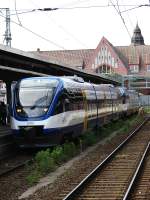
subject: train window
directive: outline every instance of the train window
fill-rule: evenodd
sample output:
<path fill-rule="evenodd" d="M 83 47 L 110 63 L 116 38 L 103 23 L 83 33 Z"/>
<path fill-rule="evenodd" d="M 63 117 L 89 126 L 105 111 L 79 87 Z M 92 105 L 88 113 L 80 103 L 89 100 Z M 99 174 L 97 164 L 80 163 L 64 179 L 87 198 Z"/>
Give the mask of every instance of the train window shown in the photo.
<path fill-rule="evenodd" d="M 59 98 L 58 103 L 56 106 L 54 114 L 58 114 L 62 112 L 71 111 L 79 110 L 84 109 L 83 95 L 81 91 L 75 90 L 64 90 Z"/>

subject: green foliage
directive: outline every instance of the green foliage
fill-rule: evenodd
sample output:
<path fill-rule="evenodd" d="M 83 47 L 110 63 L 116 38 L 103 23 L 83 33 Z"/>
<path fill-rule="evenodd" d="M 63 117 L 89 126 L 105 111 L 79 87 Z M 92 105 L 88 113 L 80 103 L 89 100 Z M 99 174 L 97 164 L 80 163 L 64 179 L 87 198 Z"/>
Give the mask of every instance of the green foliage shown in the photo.
<path fill-rule="evenodd" d="M 42 173 L 42 174 L 46 174 L 47 172 L 52 171 L 55 167 L 54 159 L 50 156 L 50 150 L 48 149 L 44 151 L 45 150 L 43 150 L 37 153 L 36 158 L 35 156 L 36 169 Z"/>
<path fill-rule="evenodd" d="M 97 138 L 96 134 L 89 130 L 90 131 L 86 131 L 84 134 L 83 139 L 83 143 L 88 146 L 90 146 L 96 143 L 97 139 Z"/>
<path fill-rule="evenodd" d="M 51 158 L 53 158 L 55 163 L 60 164 L 64 159 L 64 155 L 63 148 L 60 146 L 56 146 L 58 147 L 55 147 L 51 153 Z"/>
<path fill-rule="evenodd" d="M 64 156 L 66 160 L 75 155 L 77 151 L 76 148 L 75 144 L 72 142 L 69 143 L 69 142 L 65 143 L 63 146 L 63 150 Z"/>
<path fill-rule="evenodd" d="M 30 171 L 30 173 L 26 178 L 29 185 L 32 185 L 38 181 L 41 176 L 46 174 L 54 170 L 58 164 L 59 164 L 67 160 L 73 156 L 77 153 L 77 148 L 73 142 L 69 143 L 69 141 L 62 146 L 59 146 L 55 147 L 51 152 L 49 149 L 40 151 L 36 154 L 34 161 L 35 161 L 34 166 L 31 168 L 29 165 L 28 167 Z"/>
<path fill-rule="evenodd" d="M 27 181 L 30 186 L 31 186 L 36 183 L 38 182 L 41 177 L 41 173 L 38 171 L 36 170 L 38 169 L 36 169 L 32 171 L 26 178 Z"/>
<path fill-rule="evenodd" d="M 108 136 L 114 132 L 120 133 L 120 134 L 128 132 L 131 126 L 132 126 L 143 119 L 142 118 L 141 116 L 133 115 L 131 116 L 129 116 L 128 119 L 120 119 L 118 120 L 105 125 L 104 126 L 99 128 L 98 131 L 99 136 L 100 134 L 100 138 L 103 138 Z"/>

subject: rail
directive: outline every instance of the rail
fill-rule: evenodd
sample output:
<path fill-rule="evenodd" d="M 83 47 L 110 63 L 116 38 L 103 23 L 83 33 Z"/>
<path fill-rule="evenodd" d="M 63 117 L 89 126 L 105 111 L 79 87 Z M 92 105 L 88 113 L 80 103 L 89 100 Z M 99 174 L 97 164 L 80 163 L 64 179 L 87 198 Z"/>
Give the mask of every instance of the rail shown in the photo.
<path fill-rule="evenodd" d="M 124 200 L 130 199 L 129 198 L 130 194 L 134 186 L 138 176 L 141 170 L 146 156 L 150 147 L 150 142 L 149 142 L 144 152 L 142 157 L 136 170 L 130 183 L 128 189 L 127 187 L 127 191 L 126 191 L 124 196 L 123 199 Z"/>
<path fill-rule="evenodd" d="M 63 198 L 63 200 L 71 200 L 75 198 L 79 194 L 81 190 L 83 190 L 86 186 L 102 169 L 113 157 L 130 139 L 138 132 L 149 119 L 150 118 L 146 118 L 142 124 L 141 124 L 131 133 L 130 134 L 118 147 L 103 160 L 94 170 L 79 183 L 68 195 Z"/>

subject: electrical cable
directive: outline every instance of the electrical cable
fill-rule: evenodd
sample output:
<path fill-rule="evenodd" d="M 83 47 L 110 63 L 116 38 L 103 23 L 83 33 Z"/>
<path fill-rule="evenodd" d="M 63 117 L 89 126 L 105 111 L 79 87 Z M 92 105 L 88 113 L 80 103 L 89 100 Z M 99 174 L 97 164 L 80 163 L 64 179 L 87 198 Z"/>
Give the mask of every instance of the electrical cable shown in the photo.
<path fill-rule="evenodd" d="M 44 40 L 54 45 L 55 46 L 56 46 L 64 50 L 66 50 L 64 47 L 46 38 L 35 32 L 24 26 L 19 24 L 16 22 L 12 20 L 10 20 L 11 22 L 17 25 L 31 33 Z M 6 17 L 5 16 L 0 14 L 0 16 L 6 19 Z"/>
<path fill-rule="evenodd" d="M 150 6 L 149 4 L 145 4 L 141 5 L 143 4 L 138 5 L 132 4 L 121 4 L 115 5 L 117 4 L 112 5 L 108 4 L 106 5 L 96 5 L 86 6 L 66 7 L 61 7 L 51 8 L 47 8 L 31 9 L 26 10 L 28 9 L 25 10 L 27 11 L 20 10 L 22 9 L 18 10 L 17 9 L 18 14 L 24 14 L 37 11 L 50 11 L 61 10 L 66 9 L 64 10 L 76 9 L 97 8 L 104 8 L 117 6 L 122 7 L 127 6 L 125 7 L 130 7 L 134 6 L 134 7 L 127 10 L 121 11 L 124 12 L 129 11 L 133 9 L 139 8 L 145 6 Z M 12 14 L 10 15 L 16 15 L 14 14 L 16 13 Z M 11 11 L 13 11 L 12 9 Z"/>
<path fill-rule="evenodd" d="M 131 36 L 129 31 L 126 25 L 124 18 L 123 18 L 119 8 L 118 0 L 115 1 L 117 1 L 117 5 L 118 9 L 116 7 L 111 0 L 110 0 L 111 4 L 112 4 L 119 15 L 123 23 L 128 34 L 131 40 Z"/>
<path fill-rule="evenodd" d="M 15 5 L 15 9 L 17 18 L 20 25 L 21 27 L 22 25 L 18 15 L 16 5 L 16 0 L 14 0 Z"/>
<path fill-rule="evenodd" d="M 47 15 L 45 16 L 52 20 L 54 24 L 58 26 L 58 28 L 59 28 L 64 31 L 64 32 L 70 36 L 77 42 L 81 45 L 85 47 L 86 48 L 88 48 L 86 44 L 85 44 L 76 37 L 61 25 L 55 20 L 54 20 L 51 15 L 49 18 L 49 14 L 47 17 Z M 42 10 L 38 7 L 40 6 L 36 4 L 31 0 L 32 4 L 36 6 L 38 8 L 35 10 L 40 10 L 40 11 Z"/>
<path fill-rule="evenodd" d="M 146 5 L 139 5 L 129 9 L 122 11 L 121 13 L 127 12 L 138 8 L 145 7 L 150 7 L 150 5 L 148 4 L 144 4 Z"/>
<path fill-rule="evenodd" d="M 130 31 L 129 33 L 129 31 L 125 23 L 124 17 L 123 19 L 121 12 L 122 13 L 136 9 L 142 7 L 150 7 L 150 4 L 133 5 L 125 4 L 119 4 L 117 0 L 117 4 L 115 4 L 110 0 L 109 1 L 110 1 L 112 5 L 109 4 L 109 2 L 108 3 L 107 5 L 95 5 L 87 6 L 69 7 L 51 8 L 40 8 L 36 9 L 28 10 L 23 11 L 19 10 L 16 9 L 16 0 L 15 1 L 15 14 L 10 14 L 13 15 L 17 15 L 18 20 L 19 24 L 14 21 L 11 20 L 11 22 L 16 24 L 26 30 L 46 41 L 62 49 L 66 49 L 65 48 L 50 40 L 44 37 L 37 33 L 36 33 L 29 29 L 24 26 L 22 26 L 21 21 L 20 21 L 18 16 L 19 14 L 23 14 L 32 12 L 41 11 L 47 12 L 50 11 L 54 11 L 62 9 L 70 9 L 93 8 L 97 8 L 101 7 L 102 8 L 107 7 L 111 7 L 113 6 L 121 18 L 122 21 L 131 39 Z M 120 11 L 119 7 L 121 6 L 135 6 L 135 7 L 127 9 L 127 10 Z M 59 28 L 63 29 L 68 34 L 75 38 L 72 34 L 67 31 L 61 26 L 59 24 Z M 1 10 L 6 8 L 0 8 L 0 11 L 2 14 Z M 76 41 L 80 42 L 81 43 L 81 41 L 79 41 L 76 37 Z M 6 18 L 5 16 L 1 15 L 0 16 Z M 118 9 L 116 7 L 117 5 Z M 82 44 L 83 46 L 83 43 Z M 85 47 L 85 44 L 84 45 Z"/>
<path fill-rule="evenodd" d="M 130 24 L 132 28 L 133 31 L 134 27 L 134 26 L 132 21 L 130 17 L 128 12 L 127 11 L 127 16 L 129 20 Z M 125 5 L 124 7 L 123 7 L 125 11 L 126 9 Z M 120 0 L 123 2 L 125 0 Z M 122 11 L 121 12 L 122 14 Z"/>

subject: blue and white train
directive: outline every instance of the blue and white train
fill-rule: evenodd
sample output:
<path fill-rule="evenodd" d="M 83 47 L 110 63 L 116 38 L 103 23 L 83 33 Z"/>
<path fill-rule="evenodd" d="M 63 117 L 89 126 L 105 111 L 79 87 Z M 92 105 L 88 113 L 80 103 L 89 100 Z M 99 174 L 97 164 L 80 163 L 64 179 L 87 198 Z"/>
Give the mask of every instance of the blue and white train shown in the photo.
<path fill-rule="evenodd" d="M 102 125 L 113 119 L 117 119 L 121 116 L 131 114 L 137 111 L 139 107 L 139 97 L 137 92 L 133 91 L 129 91 L 121 87 L 115 87 L 110 84 L 96 84 L 85 82 L 82 78 L 74 76 L 70 77 L 65 76 L 61 77 L 50 76 L 48 77 L 36 77 L 26 78 L 19 81 L 12 87 L 11 116 L 11 128 L 13 132 L 16 143 L 21 147 L 44 147 L 53 146 L 61 143 L 66 138 L 76 137 L 82 134 L 86 129 Z"/>

